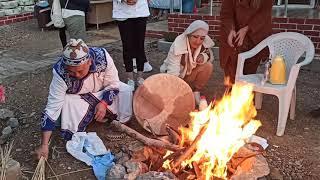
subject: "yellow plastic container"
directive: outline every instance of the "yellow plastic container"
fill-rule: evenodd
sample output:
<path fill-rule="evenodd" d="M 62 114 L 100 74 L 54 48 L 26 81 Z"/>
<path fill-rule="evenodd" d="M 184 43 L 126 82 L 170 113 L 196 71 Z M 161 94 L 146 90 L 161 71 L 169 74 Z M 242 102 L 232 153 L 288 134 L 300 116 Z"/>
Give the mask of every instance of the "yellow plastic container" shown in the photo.
<path fill-rule="evenodd" d="M 277 56 L 273 59 L 270 71 L 270 78 L 269 80 L 271 84 L 286 84 L 286 67 L 285 62 L 282 56 Z"/>

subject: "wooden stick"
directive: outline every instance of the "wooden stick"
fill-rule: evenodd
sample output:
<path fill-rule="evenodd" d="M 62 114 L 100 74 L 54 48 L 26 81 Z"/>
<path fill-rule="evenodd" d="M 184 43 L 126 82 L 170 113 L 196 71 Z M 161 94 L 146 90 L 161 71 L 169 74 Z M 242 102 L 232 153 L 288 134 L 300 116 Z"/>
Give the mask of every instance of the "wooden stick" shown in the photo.
<path fill-rule="evenodd" d="M 173 144 L 179 144 L 181 142 L 181 138 L 179 134 L 174 130 L 167 125 L 169 124 L 166 124 L 166 131 L 167 131 L 171 141 Z"/>
<path fill-rule="evenodd" d="M 193 142 L 192 143 L 185 151 L 184 153 L 179 156 L 177 160 L 175 160 L 171 166 L 171 167 L 176 168 L 181 165 L 182 162 L 190 156 L 191 156 L 191 154 L 195 151 L 197 144 L 201 138 L 204 133 L 206 132 L 208 125 L 209 121 L 205 123 L 202 127 L 200 131 Z"/>
<path fill-rule="evenodd" d="M 112 121 L 111 124 L 115 126 L 118 130 L 127 134 L 133 138 L 134 138 L 149 146 L 153 146 L 166 149 L 173 151 L 176 151 L 182 148 L 180 146 L 171 143 L 158 140 L 146 137 L 139 133 L 133 129 L 117 121 Z"/>
<path fill-rule="evenodd" d="M 152 170 L 159 171 L 161 171 L 162 166 L 165 161 L 167 160 L 171 160 L 179 156 L 180 156 L 180 155 L 182 152 L 182 150 L 179 150 L 175 152 L 162 159 L 162 160 L 158 162 L 153 166 Z"/>
<path fill-rule="evenodd" d="M 202 179 L 202 175 L 201 170 L 198 165 L 197 162 L 193 161 L 192 164 L 194 170 L 197 177 L 197 179 Z"/>

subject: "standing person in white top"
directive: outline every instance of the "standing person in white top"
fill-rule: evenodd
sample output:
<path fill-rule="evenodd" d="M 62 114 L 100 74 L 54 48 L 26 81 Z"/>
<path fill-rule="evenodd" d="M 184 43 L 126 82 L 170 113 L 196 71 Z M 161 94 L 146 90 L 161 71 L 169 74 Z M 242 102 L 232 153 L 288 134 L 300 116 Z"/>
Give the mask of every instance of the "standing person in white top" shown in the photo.
<path fill-rule="evenodd" d="M 113 0 L 113 18 L 117 20 L 121 38 L 123 47 L 123 58 L 128 80 L 127 84 L 135 88 L 135 83 L 133 75 L 133 59 L 136 59 L 137 72 L 138 77 L 136 79 L 138 85 L 142 84 L 144 80 L 143 77 L 143 71 L 151 71 L 152 69 L 146 58 L 144 47 L 147 18 L 150 15 L 147 0 Z"/>
<path fill-rule="evenodd" d="M 69 38 L 86 40 L 86 30 L 85 15 L 87 12 L 89 8 L 90 1 L 88 0 L 60 0 L 60 2 L 62 10 L 62 14 L 65 25 L 65 27 L 59 29 L 59 35 L 63 48 L 67 44 L 67 40 L 66 31 L 68 32 L 69 36 Z"/>

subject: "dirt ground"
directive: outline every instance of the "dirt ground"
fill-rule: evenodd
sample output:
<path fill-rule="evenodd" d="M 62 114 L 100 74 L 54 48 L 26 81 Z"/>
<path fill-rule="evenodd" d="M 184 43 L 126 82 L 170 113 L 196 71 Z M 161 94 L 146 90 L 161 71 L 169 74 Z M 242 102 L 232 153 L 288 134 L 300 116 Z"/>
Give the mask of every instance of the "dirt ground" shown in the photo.
<path fill-rule="evenodd" d="M 288 120 L 285 135 L 279 138 L 275 135 L 278 111 L 278 102 L 275 97 L 266 95 L 264 98 L 262 109 L 258 111 L 257 119 L 261 120 L 263 125 L 256 134 L 267 139 L 269 144 L 266 157 L 271 168 L 271 172 L 270 179 L 320 179 L 320 118 L 313 118 L 309 113 L 320 106 L 320 64 L 319 60 L 301 70 L 297 82 L 297 99 L 296 120 Z M 40 119 L 41 113 L 46 103 L 49 85 L 52 77 L 51 72 L 51 66 L 7 78 L 1 81 L 6 86 L 7 94 L 7 102 L 0 105 L 0 108 L 7 108 L 15 112 L 15 116 L 19 119 L 20 125 L 15 131 L 14 136 L 10 139 L 14 140 L 14 146 L 12 157 L 21 163 L 24 175 L 30 179 L 37 163 L 32 156 L 34 149 L 40 144 Z M 9 30 L 2 28 L 0 34 L 1 38 L 0 49 L 8 51 L 14 50 L 21 54 L 34 54 L 59 47 L 59 43 L 56 31 L 49 31 L 45 36 L 36 32 L 33 26 L 20 24 L 11 26 Z M 95 179 L 91 170 L 84 170 L 89 168 L 83 163 L 75 159 L 65 151 L 65 143 L 56 132 L 50 147 L 56 147 L 60 153 L 60 156 L 54 159 L 50 158 L 49 162 L 56 174 L 61 174 L 76 170 L 83 170 L 83 171 L 65 176 L 61 179 Z M 224 91 L 223 84 L 223 73 L 216 60 L 214 63 L 214 73 L 207 86 L 204 93 L 208 98 L 221 97 Z M 157 39 L 146 39 L 146 54 L 154 69 L 151 73 L 145 74 L 146 77 L 159 72 L 158 70 L 162 60 L 166 57 L 166 53 L 158 51 L 156 44 Z M 122 66 L 122 58 L 121 41 L 103 45 L 113 58 L 118 69 L 120 78 L 124 79 L 124 69 Z M 107 148 L 110 148 L 114 154 L 122 147 L 134 142 L 135 141 L 127 136 L 123 141 L 115 142 L 111 142 L 105 141 Z M 107 133 L 114 130 L 104 126 L 99 133 L 103 132 Z M 129 124 L 136 129 L 140 129 L 138 123 L 134 121 Z M 5 126 L 5 122 L 0 122 L 1 129 Z M 11 32 L 4 35 L 2 31 Z M 25 30 L 20 29 L 25 26 Z M 95 35 L 90 34 L 90 37 Z M 47 48 L 40 48 L 44 46 Z"/>

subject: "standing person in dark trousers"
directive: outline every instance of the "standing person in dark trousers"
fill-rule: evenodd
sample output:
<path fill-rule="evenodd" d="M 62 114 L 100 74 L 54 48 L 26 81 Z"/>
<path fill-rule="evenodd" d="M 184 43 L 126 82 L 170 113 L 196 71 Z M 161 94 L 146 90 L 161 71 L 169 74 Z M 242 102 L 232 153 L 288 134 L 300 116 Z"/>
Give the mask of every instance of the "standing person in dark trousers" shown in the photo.
<path fill-rule="evenodd" d="M 144 80 L 143 77 L 143 71 L 153 70 L 146 58 L 144 47 L 145 36 L 147 19 L 150 14 L 147 0 L 113 0 L 113 18 L 117 20 L 121 38 L 123 47 L 123 56 L 127 79 L 128 79 L 127 84 L 135 88 L 135 81 L 133 75 L 133 58 L 137 59 L 136 60 L 137 70 L 138 77 L 136 79 L 138 85 L 142 84 Z"/>
<path fill-rule="evenodd" d="M 86 30 L 85 15 L 88 11 L 90 2 L 89 0 L 60 0 L 60 2 L 62 10 L 62 14 L 65 25 L 65 27 L 59 29 L 59 35 L 63 48 L 67 43 L 67 38 L 66 33 L 67 31 L 69 35 L 69 39 L 81 39 L 85 41 L 86 39 Z"/>

